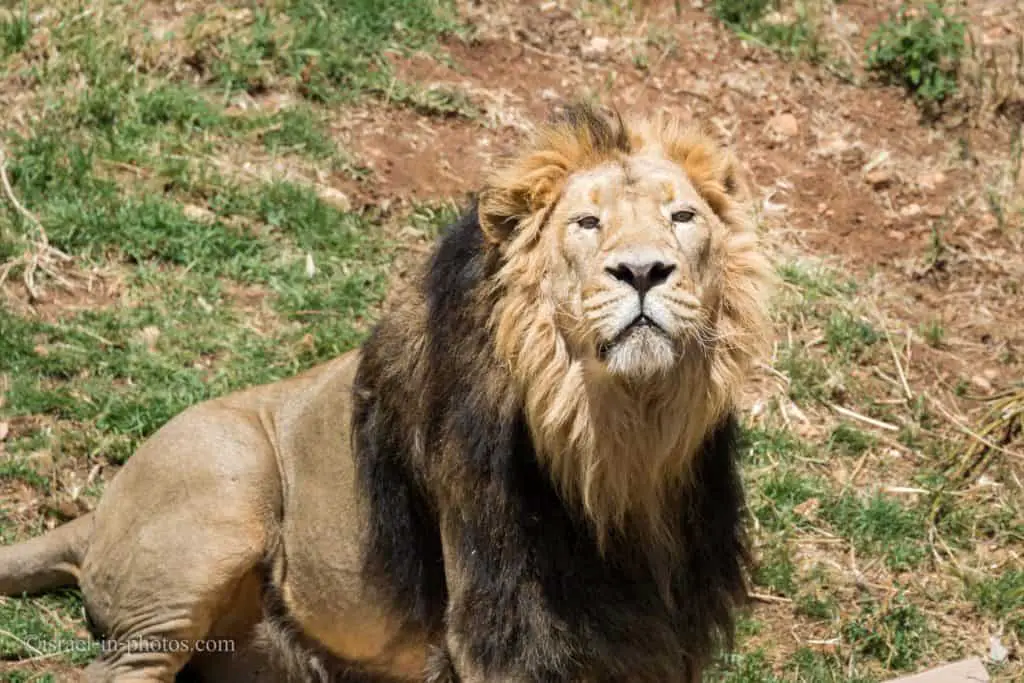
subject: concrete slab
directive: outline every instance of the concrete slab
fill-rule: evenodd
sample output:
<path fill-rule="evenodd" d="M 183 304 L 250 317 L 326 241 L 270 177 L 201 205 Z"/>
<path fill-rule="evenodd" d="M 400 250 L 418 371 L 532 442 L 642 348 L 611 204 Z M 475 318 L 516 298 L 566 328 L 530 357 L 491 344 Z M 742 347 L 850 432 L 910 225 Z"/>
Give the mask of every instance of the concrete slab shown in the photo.
<path fill-rule="evenodd" d="M 929 671 L 890 681 L 889 683 L 984 683 L 990 680 L 986 670 L 980 659 L 972 658 L 940 667 Z"/>

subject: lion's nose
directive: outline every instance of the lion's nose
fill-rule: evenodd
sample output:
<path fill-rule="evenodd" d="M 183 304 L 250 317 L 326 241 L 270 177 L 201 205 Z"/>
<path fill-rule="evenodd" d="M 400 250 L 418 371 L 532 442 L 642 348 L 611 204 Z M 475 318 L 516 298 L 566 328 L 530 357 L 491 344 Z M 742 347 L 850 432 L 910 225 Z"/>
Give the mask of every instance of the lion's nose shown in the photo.
<path fill-rule="evenodd" d="M 659 261 L 649 261 L 640 263 L 621 262 L 613 266 L 609 266 L 605 269 L 611 276 L 632 286 L 642 296 L 654 287 L 664 283 L 675 269 L 676 265 Z"/>

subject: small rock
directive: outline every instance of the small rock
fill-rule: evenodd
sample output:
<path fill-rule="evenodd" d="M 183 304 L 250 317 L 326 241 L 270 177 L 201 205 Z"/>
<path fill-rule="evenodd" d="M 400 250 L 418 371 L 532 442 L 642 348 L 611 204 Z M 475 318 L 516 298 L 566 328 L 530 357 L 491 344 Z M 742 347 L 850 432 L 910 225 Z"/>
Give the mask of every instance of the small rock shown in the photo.
<path fill-rule="evenodd" d="M 979 375 L 975 375 L 970 378 L 970 383 L 985 394 L 990 394 L 993 390 L 993 385 L 985 378 Z"/>
<path fill-rule="evenodd" d="M 10 430 L 7 422 L 0 421 L 0 441 L 5 440 L 8 435 Z"/>
<path fill-rule="evenodd" d="M 923 211 L 922 207 L 919 204 L 913 203 L 903 207 L 900 211 L 900 215 L 905 218 L 910 218 L 915 217 L 920 215 Z"/>
<path fill-rule="evenodd" d="M 39 344 L 41 345 L 37 345 L 33 348 L 33 352 L 38 356 L 42 357 L 46 357 L 50 354 L 49 350 L 46 346 Z"/>
<path fill-rule="evenodd" d="M 806 519 L 810 519 L 814 517 L 816 512 L 820 506 L 820 499 L 812 497 L 794 507 L 793 511 L 797 514 Z"/>
<path fill-rule="evenodd" d="M 795 137 L 799 132 L 799 125 L 795 116 L 789 113 L 785 113 L 774 116 L 768 123 L 768 128 L 780 136 L 787 137 Z"/>
<path fill-rule="evenodd" d="M 998 664 L 1004 662 L 1007 658 L 1009 653 L 1006 647 L 1001 642 L 999 637 L 995 635 L 990 637 L 990 646 L 989 659 L 994 663 Z"/>
<path fill-rule="evenodd" d="M 864 180 L 876 190 L 884 189 L 892 185 L 894 178 L 893 172 L 889 169 L 882 168 L 878 168 L 865 173 Z"/>
<path fill-rule="evenodd" d="M 350 198 L 342 191 L 329 186 L 319 186 L 317 189 L 318 196 L 325 202 L 342 211 L 350 211 L 352 207 Z"/>
<path fill-rule="evenodd" d="M 586 59 L 598 59 L 607 55 L 611 47 L 611 40 L 605 37 L 599 36 L 594 36 L 587 44 L 581 47 L 581 55 Z"/>
<path fill-rule="evenodd" d="M 917 184 L 923 189 L 931 190 L 937 188 L 946 182 L 946 175 L 940 171 L 936 171 L 934 172 L 924 173 L 917 177 Z"/>
<path fill-rule="evenodd" d="M 215 214 L 207 208 L 191 204 L 187 204 L 183 207 L 182 211 L 186 218 L 193 221 L 203 223 L 212 223 L 215 219 Z"/>

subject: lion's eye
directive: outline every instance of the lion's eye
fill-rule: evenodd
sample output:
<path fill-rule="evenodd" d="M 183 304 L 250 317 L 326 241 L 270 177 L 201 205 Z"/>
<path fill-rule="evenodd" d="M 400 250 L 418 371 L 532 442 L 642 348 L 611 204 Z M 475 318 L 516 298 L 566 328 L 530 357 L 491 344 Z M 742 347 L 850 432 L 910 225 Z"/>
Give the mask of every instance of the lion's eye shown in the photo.
<path fill-rule="evenodd" d="M 598 217 L 590 215 L 577 218 L 576 223 L 582 228 L 588 230 L 595 230 L 600 227 L 600 221 Z"/>
<path fill-rule="evenodd" d="M 692 221 L 695 217 L 695 212 L 688 210 L 680 210 L 671 214 L 671 219 L 673 223 L 687 223 Z"/>

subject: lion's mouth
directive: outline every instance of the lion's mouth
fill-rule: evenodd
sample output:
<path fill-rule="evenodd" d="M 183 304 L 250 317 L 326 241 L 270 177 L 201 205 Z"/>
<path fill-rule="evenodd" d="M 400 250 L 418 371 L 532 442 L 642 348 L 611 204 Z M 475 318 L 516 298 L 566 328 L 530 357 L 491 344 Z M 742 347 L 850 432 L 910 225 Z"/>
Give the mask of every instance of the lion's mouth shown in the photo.
<path fill-rule="evenodd" d="M 598 355 L 601 360 L 605 360 L 609 352 L 615 347 L 625 342 L 635 335 L 640 334 L 646 331 L 661 335 L 668 337 L 667 332 L 656 322 L 646 315 L 641 313 L 621 330 L 611 339 L 598 345 Z"/>

